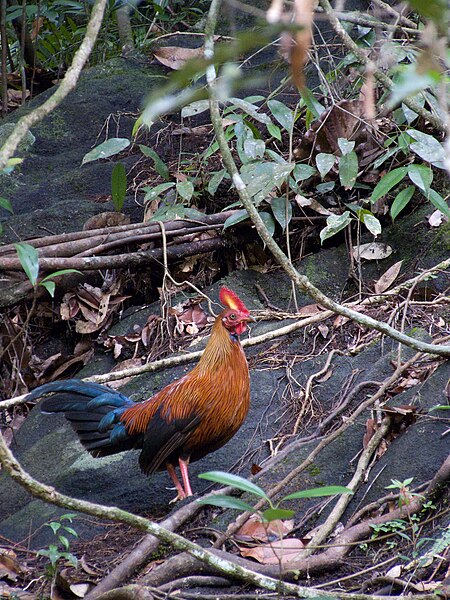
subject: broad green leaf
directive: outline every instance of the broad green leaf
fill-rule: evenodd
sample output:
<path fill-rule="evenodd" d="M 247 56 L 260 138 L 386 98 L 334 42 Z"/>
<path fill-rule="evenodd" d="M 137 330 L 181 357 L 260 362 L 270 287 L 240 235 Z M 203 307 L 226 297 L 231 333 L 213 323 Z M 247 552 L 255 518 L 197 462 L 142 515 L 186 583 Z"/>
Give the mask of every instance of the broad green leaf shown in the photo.
<path fill-rule="evenodd" d="M 189 104 L 183 107 L 181 111 L 181 118 L 185 118 L 197 115 L 209 110 L 209 100 L 208 99 L 204 100 L 200 100 Z"/>
<path fill-rule="evenodd" d="M 439 193 L 432 189 L 430 189 L 427 195 L 427 199 L 439 210 L 448 218 L 450 219 L 450 209 L 447 203 L 444 199 Z"/>
<path fill-rule="evenodd" d="M 408 175 L 411 181 L 422 191 L 426 194 L 430 188 L 433 178 L 433 173 L 430 167 L 423 165 L 413 164 L 408 166 Z"/>
<path fill-rule="evenodd" d="M 384 196 L 404 178 L 407 173 L 407 167 L 400 167 L 390 171 L 384 175 L 375 187 L 372 193 L 371 202 L 374 203 L 379 199 Z"/>
<path fill-rule="evenodd" d="M 96 160 L 110 157 L 119 153 L 130 145 L 130 141 L 126 138 L 110 138 L 96 147 L 85 155 L 82 161 L 82 165 Z"/>
<path fill-rule="evenodd" d="M 271 522 L 277 520 L 283 520 L 292 518 L 295 514 L 295 511 L 287 509 L 275 508 L 268 508 L 262 512 L 262 517 L 265 522 Z"/>
<path fill-rule="evenodd" d="M 227 101 L 233 104 L 239 108 L 244 112 L 259 122 L 268 125 L 271 121 L 270 117 L 266 114 L 259 111 L 259 107 L 251 103 L 241 99 L 232 97 Z"/>
<path fill-rule="evenodd" d="M 277 100 L 269 100 L 267 104 L 271 112 L 274 117 L 283 128 L 288 132 L 292 131 L 294 116 L 293 111 L 289 108 L 283 103 Z"/>
<path fill-rule="evenodd" d="M 63 535 L 59 535 L 58 538 L 61 543 L 65 549 L 66 550 L 68 550 L 70 546 L 70 543 L 67 537 Z"/>
<path fill-rule="evenodd" d="M 352 189 L 355 185 L 358 172 L 358 159 L 356 153 L 353 151 L 348 152 L 350 153 L 345 154 L 339 158 L 339 176 L 341 185 L 347 190 Z"/>
<path fill-rule="evenodd" d="M 278 126 L 271 122 L 272 123 L 267 124 L 267 127 L 269 134 L 279 141 L 283 140 L 282 139 L 281 130 Z"/>
<path fill-rule="evenodd" d="M 158 185 L 153 188 L 149 187 L 145 187 L 141 188 L 146 192 L 144 199 L 146 202 L 151 201 L 156 198 L 164 192 L 176 185 L 172 182 L 168 183 L 164 183 Z"/>
<path fill-rule="evenodd" d="M 5 198 L 1 197 L 0 198 L 0 207 L 3 208 L 11 213 L 13 213 L 13 209 L 11 204 L 9 200 Z"/>
<path fill-rule="evenodd" d="M 321 194 L 325 194 L 329 192 L 334 189 L 335 185 L 335 181 L 329 181 L 316 185 L 316 190 Z"/>
<path fill-rule="evenodd" d="M 178 219 L 184 219 L 186 216 L 186 211 L 185 207 L 181 204 L 176 204 L 172 205 L 164 205 L 159 208 L 153 215 L 149 221 L 168 221 Z"/>
<path fill-rule="evenodd" d="M 286 228 L 286 226 L 290 221 L 292 217 L 292 209 L 291 202 L 287 201 L 285 197 L 279 198 L 273 198 L 270 203 L 273 214 L 280 225 L 284 231 Z M 287 215 L 287 220 L 285 219 Z"/>
<path fill-rule="evenodd" d="M 346 155 L 353 151 L 353 150 L 355 146 L 355 141 L 350 141 L 345 138 L 338 138 L 338 145 L 342 153 L 342 155 Z"/>
<path fill-rule="evenodd" d="M 331 215 L 327 218 L 326 222 L 327 224 L 325 228 L 321 230 L 320 234 L 320 238 L 322 243 L 327 239 L 333 236 L 346 227 L 351 221 L 350 212 L 346 211 L 341 215 Z"/>
<path fill-rule="evenodd" d="M 414 151 L 419 157 L 437 167 L 443 169 L 445 168 L 444 162 L 445 160 L 445 151 L 442 145 L 435 137 L 413 129 L 410 129 L 405 132 L 416 141 L 410 144 L 410 149 Z"/>
<path fill-rule="evenodd" d="M 408 0 L 408 2 L 412 8 L 418 12 L 421 16 L 432 20 L 435 24 L 440 32 L 445 35 L 448 21 L 447 22 L 448 5 L 447 0 Z"/>
<path fill-rule="evenodd" d="M 186 181 L 181 181 L 176 184 L 176 188 L 177 192 L 184 200 L 188 201 L 191 199 L 194 192 L 194 187 L 192 182 L 188 180 L 184 180 Z"/>
<path fill-rule="evenodd" d="M 266 228 L 272 238 L 275 232 L 275 222 L 271 214 L 263 211 L 263 212 L 259 213 L 259 215 L 263 221 Z"/>
<path fill-rule="evenodd" d="M 200 474 L 197 477 L 204 479 L 242 490 L 256 495 L 267 500 L 268 498 L 264 490 L 255 484 L 242 477 L 222 471 L 212 471 Z"/>
<path fill-rule="evenodd" d="M 245 155 L 250 159 L 254 160 L 258 158 L 262 158 L 264 154 L 266 146 L 264 140 L 260 139 L 251 138 L 247 138 L 244 142 L 243 147 Z"/>
<path fill-rule="evenodd" d="M 318 153 L 316 156 L 316 164 L 319 171 L 322 179 L 323 179 L 333 166 L 337 158 L 333 154 L 325 153 Z"/>
<path fill-rule="evenodd" d="M 413 196 L 415 190 L 414 186 L 411 185 L 399 192 L 393 202 L 390 211 L 391 217 L 393 221 L 408 204 Z"/>
<path fill-rule="evenodd" d="M 313 498 L 327 496 L 331 496 L 343 494 L 353 494 L 354 492 L 348 488 L 343 486 L 323 486 L 325 487 L 313 488 L 293 493 L 284 497 L 283 500 L 295 499 L 308 498 Z"/>
<path fill-rule="evenodd" d="M 61 523 L 54 521 L 47 524 L 52 530 L 55 535 L 61 527 Z"/>
<path fill-rule="evenodd" d="M 299 91 L 303 100 L 303 101 L 311 113 L 314 119 L 318 119 L 323 112 L 325 111 L 325 107 L 317 101 L 312 93 L 307 87 Z"/>
<path fill-rule="evenodd" d="M 279 164 L 272 162 L 260 162 L 243 165 L 241 169 L 241 175 L 242 179 L 246 185 L 248 193 L 252 196 L 256 205 L 259 205 L 274 188 L 282 185 L 294 167 L 292 163 Z"/>
<path fill-rule="evenodd" d="M 407 66 L 399 75 L 394 82 L 391 92 L 391 94 L 386 104 L 387 108 L 392 109 L 402 102 L 406 97 L 413 97 L 426 88 L 436 86 L 440 79 L 440 74 L 432 71 L 428 72 L 420 73 L 417 72 L 417 63 L 414 63 Z"/>
<path fill-rule="evenodd" d="M 201 499 L 197 500 L 198 503 L 204 505 L 211 505 L 220 507 L 224 508 L 235 509 L 243 511 L 254 512 L 254 508 L 249 504 L 240 499 L 224 495 L 217 495 L 209 498 Z"/>
<path fill-rule="evenodd" d="M 78 533 L 71 527 L 64 526 L 64 530 L 68 533 L 74 536 L 74 537 L 78 538 Z"/>
<path fill-rule="evenodd" d="M 26 243 L 18 243 L 13 245 L 14 246 L 18 255 L 19 260 L 29 280 L 33 286 L 36 286 L 39 270 L 39 262 L 38 251 L 32 246 Z"/>
<path fill-rule="evenodd" d="M 114 166 L 111 177 L 111 182 L 112 200 L 115 211 L 121 211 L 125 200 L 127 187 L 127 180 L 125 168 L 123 164 L 119 162 Z"/>
<path fill-rule="evenodd" d="M 155 169 L 157 172 L 164 180 L 169 181 L 170 179 L 170 173 L 168 167 L 154 150 L 140 143 L 139 147 L 143 154 L 152 160 L 154 164 Z"/>
<path fill-rule="evenodd" d="M 1 168 L 0 173 L 6 174 L 10 174 L 14 169 L 15 167 L 23 162 L 23 158 L 12 158 L 7 161 L 7 162 L 6 166 L 2 169 Z"/>
<path fill-rule="evenodd" d="M 234 214 L 227 218 L 225 222 L 224 221 L 223 229 L 233 226 L 249 218 L 249 217 L 248 213 L 246 209 L 237 210 Z"/>
<path fill-rule="evenodd" d="M 208 183 L 207 189 L 209 194 L 214 195 L 216 192 L 226 173 L 226 169 L 222 169 L 222 170 L 215 172 Z"/>
<path fill-rule="evenodd" d="M 76 273 L 82 275 L 82 272 L 78 270 L 69 268 L 70 269 L 64 269 L 53 272 L 42 279 L 40 283 L 42 284 L 43 282 L 51 280 L 59 276 L 71 273 Z"/>
<path fill-rule="evenodd" d="M 370 232 L 372 235 L 377 236 L 381 233 L 382 229 L 380 221 L 372 214 L 365 214 L 363 220 L 363 222 L 366 227 Z"/>
<path fill-rule="evenodd" d="M 296 182 L 305 180 L 311 177 L 316 174 L 317 174 L 317 170 L 313 167 L 307 164 L 299 164 L 301 163 L 295 165 L 293 172 L 293 176 Z"/>
<path fill-rule="evenodd" d="M 42 285 L 48 292 L 53 299 L 55 293 L 56 285 L 54 281 L 47 281 L 45 282 L 41 282 L 40 285 Z"/>

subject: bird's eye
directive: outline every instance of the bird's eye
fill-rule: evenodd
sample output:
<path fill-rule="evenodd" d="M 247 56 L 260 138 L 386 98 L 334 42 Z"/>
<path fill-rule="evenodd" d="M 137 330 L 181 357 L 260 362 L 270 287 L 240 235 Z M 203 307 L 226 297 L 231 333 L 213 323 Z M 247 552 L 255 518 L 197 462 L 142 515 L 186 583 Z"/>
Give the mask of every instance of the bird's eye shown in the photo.
<path fill-rule="evenodd" d="M 236 314 L 232 313 L 229 316 L 230 319 L 232 320 L 236 320 L 237 316 L 236 318 Z"/>

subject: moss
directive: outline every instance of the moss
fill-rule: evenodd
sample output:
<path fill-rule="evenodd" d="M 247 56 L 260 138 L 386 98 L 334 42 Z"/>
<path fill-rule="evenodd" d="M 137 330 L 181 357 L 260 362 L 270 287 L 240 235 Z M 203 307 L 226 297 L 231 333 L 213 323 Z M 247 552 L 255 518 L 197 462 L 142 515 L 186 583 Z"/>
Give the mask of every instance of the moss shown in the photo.
<path fill-rule="evenodd" d="M 39 125 L 39 136 L 43 139 L 49 141 L 59 141 L 69 136 L 69 129 L 63 116 L 62 115 L 61 111 L 55 111 L 46 117 Z"/>
<path fill-rule="evenodd" d="M 321 473 L 321 469 L 315 464 L 314 464 L 309 467 L 308 472 L 309 473 L 311 477 L 316 477 Z"/>

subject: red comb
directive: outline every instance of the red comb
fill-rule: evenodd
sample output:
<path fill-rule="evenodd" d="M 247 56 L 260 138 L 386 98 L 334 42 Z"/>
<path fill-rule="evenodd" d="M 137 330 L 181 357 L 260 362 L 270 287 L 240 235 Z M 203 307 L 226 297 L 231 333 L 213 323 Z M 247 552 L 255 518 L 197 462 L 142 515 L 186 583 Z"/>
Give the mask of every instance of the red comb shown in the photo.
<path fill-rule="evenodd" d="M 245 305 L 239 297 L 232 291 L 226 287 L 222 287 L 219 293 L 219 298 L 221 303 L 225 306 L 233 310 L 249 314 L 249 312 Z"/>

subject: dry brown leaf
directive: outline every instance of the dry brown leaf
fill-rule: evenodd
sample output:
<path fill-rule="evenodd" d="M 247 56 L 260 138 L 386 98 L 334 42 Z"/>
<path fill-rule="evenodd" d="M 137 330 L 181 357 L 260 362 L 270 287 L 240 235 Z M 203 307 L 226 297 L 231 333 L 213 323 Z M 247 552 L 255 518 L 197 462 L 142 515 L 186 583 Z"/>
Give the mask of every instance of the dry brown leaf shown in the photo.
<path fill-rule="evenodd" d="M 313 198 L 307 198 L 299 194 L 294 197 L 296 202 L 299 207 L 308 207 L 313 210 L 319 214 L 324 215 L 329 215 L 333 214 L 331 211 L 321 205 L 318 201 Z"/>
<path fill-rule="evenodd" d="M 385 272 L 374 285 L 375 293 L 380 294 L 389 289 L 398 276 L 403 262 L 402 260 L 395 263 L 388 269 Z"/>
<path fill-rule="evenodd" d="M 299 552 L 305 548 L 304 544 L 298 538 L 288 538 L 275 541 L 269 544 L 260 545 L 253 548 L 244 548 L 240 547 L 241 556 L 254 558 L 254 559 L 263 564 L 279 564 L 279 562 L 285 563 L 296 558 Z"/>
<path fill-rule="evenodd" d="M 204 51 L 203 47 L 197 48 L 188 48 L 173 46 L 160 47 L 154 54 L 154 57 L 165 66 L 174 70 L 178 70 L 182 68 L 188 60 L 203 57 Z"/>
<path fill-rule="evenodd" d="M 363 437 L 363 448 L 365 449 L 370 441 L 377 430 L 378 428 L 377 423 L 375 419 L 368 419 L 367 418 L 366 423 L 365 433 Z"/>
<path fill-rule="evenodd" d="M 314 316 L 322 312 L 324 310 L 323 309 L 320 305 L 316 304 L 311 304 L 300 308 L 296 314 L 299 316 L 304 317 Z"/>
<path fill-rule="evenodd" d="M 318 325 L 318 329 L 324 339 L 326 339 L 329 333 L 329 327 L 323 323 Z"/>
<path fill-rule="evenodd" d="M 263 523 L 257 515 L 251 515 L 241 528 L 235 534 L 236 539 L 240 541 L 257 541 L 266 542 L 278 540 L 292 531 L 294 524 L 294 520 L 287 520 L 283 521 L 279 520 L 275 520 L 268 523 Z"/>
<path fill-rule="evenodd" d="M 350 320 L 349 318 L 342 315 L 338 315 L 334 320 L 333 325 L 335 328 L 342 326 Z"/>

